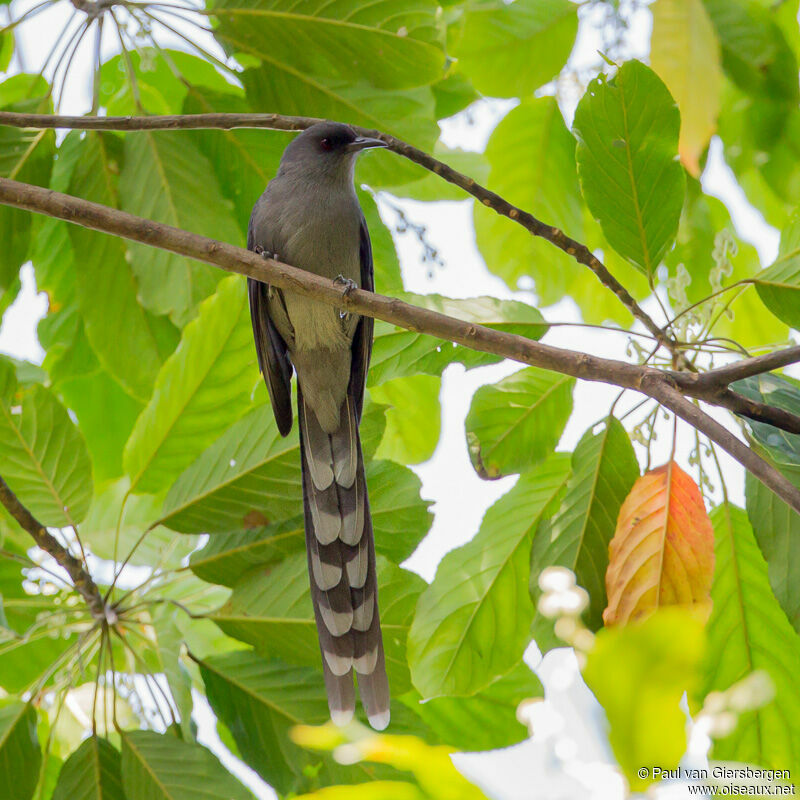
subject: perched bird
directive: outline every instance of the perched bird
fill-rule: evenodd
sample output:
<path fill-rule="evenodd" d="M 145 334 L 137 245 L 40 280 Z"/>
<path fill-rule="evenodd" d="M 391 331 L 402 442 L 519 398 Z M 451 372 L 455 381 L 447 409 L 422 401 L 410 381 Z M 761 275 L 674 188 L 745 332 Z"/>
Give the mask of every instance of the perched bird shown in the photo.
<path fill-rule="evenodd" d="M 355 709 L 354 675 L 371 725 L 380 731 L 388 725 L 390 700 L 378 609 L 374 542 L 359 432 L 364 391 L 372 344 L 373 321 L 248 279 L 249 301 L 258 362 L 266 382 L 279 432 L 287 436 L 293 424 L 290 385 L 292 366 L 298 378 L 297 397 L 307 553 L 311 590 L 331 718 L 340 725 L 349 721 Z M 248 249 L 342 283 L 344 292 L 355 286 L 374 290 L 372 251 L 368 229 L 353 185 L 356 156 L 365 149 L 386 146 L 381 140 L 359 136 L 349 125 L 322 121 L 305 130 L 286 147 L 277 173 L 253 208 L 248 231 Z"/>

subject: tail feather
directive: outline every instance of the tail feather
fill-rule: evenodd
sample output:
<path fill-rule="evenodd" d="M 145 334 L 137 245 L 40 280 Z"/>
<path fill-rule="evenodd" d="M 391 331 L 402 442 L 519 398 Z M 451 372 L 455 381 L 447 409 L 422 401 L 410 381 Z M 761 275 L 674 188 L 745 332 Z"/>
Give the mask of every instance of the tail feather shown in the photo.
<path fill-rule="evenodd" d="M 373 535 L 355 405 L 350 395 L 343 405 L 339 429 L 331 435 L 323 431 L 313 410 L 305 404 L 298 388 L 298 415 L 300 423 L 306 538 L 311 589 L 331 718 L 341 724 L 349 719 L 355 708 L 353 670 L 357 675 L 360 694 L 370 722 L 377 729 L 384 729 L 389 721 L 389 694 L 377 601 L 377 583 Z"/>

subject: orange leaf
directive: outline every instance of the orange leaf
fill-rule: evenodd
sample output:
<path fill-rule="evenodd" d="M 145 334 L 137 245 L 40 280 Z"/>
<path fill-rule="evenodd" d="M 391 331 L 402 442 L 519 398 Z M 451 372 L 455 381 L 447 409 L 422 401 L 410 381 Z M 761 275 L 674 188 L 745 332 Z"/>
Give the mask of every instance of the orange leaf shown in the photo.
<path fill-rule="evenodd" d="M 694 608 L 705 621 L 711 609 L 710 593 L 714 566 L 714 539 L 713 530 L 698 485 L 673 461 L 647 473 L 636 481 L 620 510 L 615 535 L 609 546 L 609 563 L 606 573 L 608 605 L 602 616 L 606 625 L 623 624 L 649 615 L 658 608 L 669 605 L 678 605 Z"/>

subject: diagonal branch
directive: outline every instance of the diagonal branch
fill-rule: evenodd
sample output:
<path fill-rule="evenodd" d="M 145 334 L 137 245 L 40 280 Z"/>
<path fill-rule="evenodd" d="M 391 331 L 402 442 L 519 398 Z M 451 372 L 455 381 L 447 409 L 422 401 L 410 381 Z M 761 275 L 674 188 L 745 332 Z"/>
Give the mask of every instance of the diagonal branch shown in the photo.
<path fill-rule="evenodd" d="M 672 355 L 677 366 L 690 371 L 694 370 L 672 337 L 646 313 L 627 290 L 585 245 L 569 237 L 557 227 L 547 224 L 439 160 L 412 145 L 380 131 L 353 126 L 361 135 L 379 138 L 387 144 L 388 149 L 414 162 L 460 188 L 500 215 L 517 222 L 532 234 L 548 241 L 594 272 L 597 277 Z M 235 113 L 218 113 L 130 117 L 62 116 L 0 112 L 0 124 L 17 127 L 130 131 L 139 130 L 217 129 L 255 128 L 290 131 L 303 130 L 322 120 L 318 118 L 273 114 Z"/>
<path fill-rule="evenodd" d="M 104 620 L 106 617 L 103 599 L 95 583 L 80 561 L 58 542 L 19 500 L 4 480 L 0 476 L 0 502 L 16 520 L 32 537 L 40 548 L 52 556 L 68 573 L 76 590 L 81 594 L 95 619 Z"/>
<path fill-rule="evenodd" d="M 671 373 L 660 370 L 555 347 L 520 336 L 499 331 L 408 304 L 400 300 L 359 289 L 346 291 L 330 280 L 234 246 L 68 195 L 0 177 L 0 203 L 55 217 L 99 231 L 112 234 L 183 255 L 355 313 L 380 319 L 410 330 L 431 335 L 483 351 L 585 380 L 602 382 L 638 391 L 657 400 L 710 438 L 796 510 L 800 513 L 800 490 L 730 432 L 681 394 Z"/>

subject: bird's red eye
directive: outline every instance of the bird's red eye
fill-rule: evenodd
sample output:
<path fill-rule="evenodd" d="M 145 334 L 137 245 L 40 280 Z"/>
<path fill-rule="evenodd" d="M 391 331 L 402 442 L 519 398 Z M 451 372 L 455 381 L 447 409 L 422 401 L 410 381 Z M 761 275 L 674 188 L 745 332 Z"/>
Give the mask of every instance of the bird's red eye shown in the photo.
<path fill-rule="evenodd" d="M 320 141 L 321 148 L 325 151 L 329 151 L 332 149 L 333 145 L 330 139 L 325 138 Z"/>

